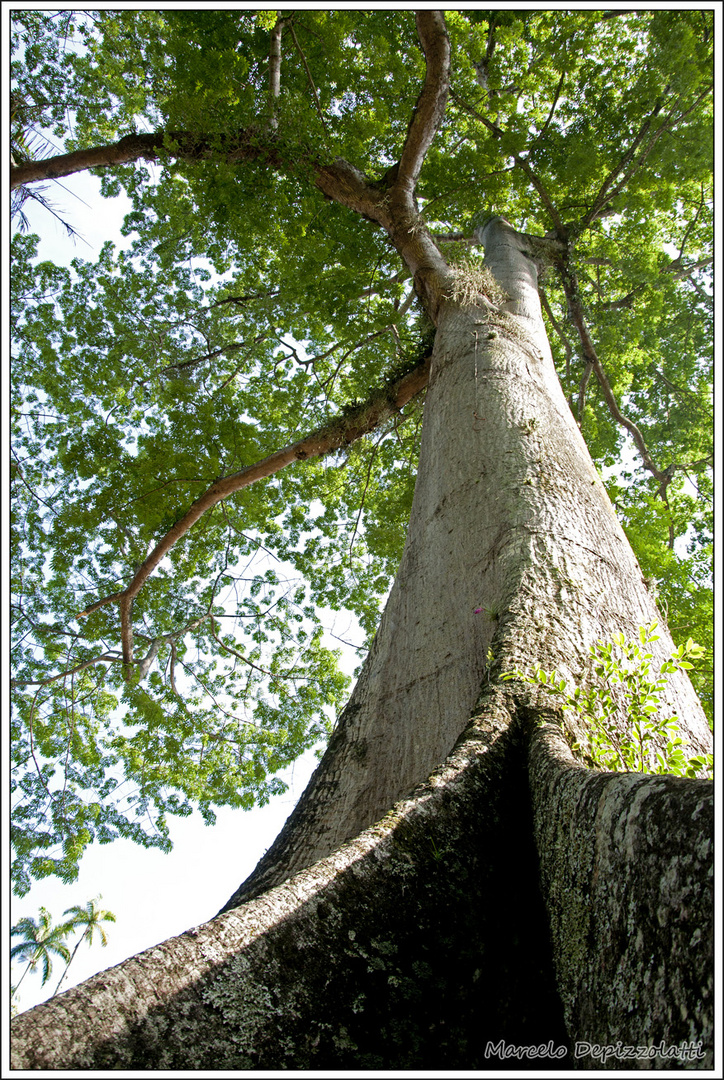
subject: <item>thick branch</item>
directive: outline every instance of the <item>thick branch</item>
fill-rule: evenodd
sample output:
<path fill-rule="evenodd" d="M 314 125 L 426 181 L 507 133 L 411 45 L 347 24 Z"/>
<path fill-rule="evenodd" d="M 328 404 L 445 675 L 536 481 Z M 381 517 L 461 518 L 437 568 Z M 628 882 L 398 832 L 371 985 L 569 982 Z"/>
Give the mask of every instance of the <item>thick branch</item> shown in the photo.
<path fill-rule="evenodd" d="M 443 119 L 450 85 L 450 45 L 442 11 L 424 11 L 416 12 L 416 25 L 426 64 L 425 81 L 414 110 L 399 163 L 395 186 L 411 196 L 414 191 L 426 154 Z"/>
<path fill-rule="evenodd" d="M 181 159 L 195 160 L 218 151 L 219 138 L 184 132 L 158 132 L 126 135 L 114 144 L 99 146 L 83 149 L 33 162 L 27 162 L 11 169 L 11 191 L 22 185 L 69 175 L 92 168 L 127 164 L 141 159 L 155 160 L 168 144 L 175 148 L 166 150 L 170 156 Z M 247 161 L 266 156 L 273 157 L 273 151 L 254 144 L 254 131 L 240 132 L 233 138 L 225 140 L 227 161 Z"/>
<path fill-rule="evenodd" d="M 284 21 L 279 17 L 270 35 L 269 85 L 269 107 L 271 115 L 271 129 L 275 129 L 279 126 L 276 111 L 280 90 L 281 48 L 281 40 Z"/>
<path fill-rule="evenodd" d="M 448 266 L 419 215 L 414 196 L 414 189 L 427 151 L 442 121 L 449 89 L 450 69 L 450 48 L 442 12 L 424 11 L 417 13 L 417 27 L 426 62 L 426 78 L 409 126 L 400 161 L 388 171 L 383 183 L 372 183 L 355 167 L 339 159 L 331 165 L 319 166 L 315 184 L 329 197 L 379 223 L 387 232 L 411 274 L 417 292 L 433 322 L 449 279 Z"/>
<path fill-rule="evenodd" d="M 187 132 L 163 132 L 127 135 L 114 144 L 94 147 L 20 165 L 11 169 L 11 189 L 27 184 L 68 175 L 93 168 L 127 164 L 141 159 L 156 160 L 163 153 L 178 160 L 197 160 L 214 154 L 233 164 L 261 160 L 277 168 L 285 164 L 277 153 L 274 137 L 268 137 L 262 146 L 257 133 L 251 128 L 231 137 L 197 135 Z M 327 165 L 312 161 L 316 186 L 327 196 L 358 212 L 384 224 L 376 209 L 381 200 L 380 191 L 371 186 L 362 172 L 341 158 Z"/>
<path fill-rule="evenodd" d="M 429 373 L 430 356 L 425 356 L 413 370 L 399 377 L 371 395 L 366 401 L 302 439 L 270 455 L 262 460 L 212 484 L 161 539 L 139 568 L 127 588 L 90 605 L 77 615 L 82 618 L 111 603 L 119 603 L 121 614 L 121 637 L 124 665 L 133 664 L 133 639 L 131 623 L 131 612 L 133 601 L 158 564 L 205 513 L 219 502 L 259 480 L 273 475 L 288 465 L 298 461 L 323 456 L 351 443 L 373 430 L 404 407 L 426 385 Z"/>
<path fill-rule="evenodd" d="M 327 164 L 307 155 L 307 164 L 313 169 L 315 186 L 327 197 L 378 223 L 387 231 L 413 277 L 428 274 L 430 281 L 416 280 L 416 286 L 433 319 L 447 280 L 447 265 L 419 220 L 413 197 L 415 185 L 426 153 L 443 118 L 450 78 L 450 49 L 442 11 L 422 11 L 417 14 L 417 27 L 426 62 L 425 82 L 412 117 L 399 164 L 391 172 L 391 184 L 382 185 L 372 182 L 356 167 L 341 158 Z M 188 132 L 160 132 L 127 135 L 115 144 L 81 150 L 36 162 L 25 163 L 11 169 L 11 184 L 13 188 L 43 180 L 71 174 L 85 169 L 125 164 L 140 159 L 156 160 L 161 154 L 177 159 L 195 161 L 209 157 L 233 163 L 260 161 L 277 169 L 290 165 L 279 153 L 274 132 L 260 139 L 258 130 L 250 128 L 231 134 L 196 134 Z M 276 89 L 275 56 L 270 56 L 270 95 L 272 100 Z"/>

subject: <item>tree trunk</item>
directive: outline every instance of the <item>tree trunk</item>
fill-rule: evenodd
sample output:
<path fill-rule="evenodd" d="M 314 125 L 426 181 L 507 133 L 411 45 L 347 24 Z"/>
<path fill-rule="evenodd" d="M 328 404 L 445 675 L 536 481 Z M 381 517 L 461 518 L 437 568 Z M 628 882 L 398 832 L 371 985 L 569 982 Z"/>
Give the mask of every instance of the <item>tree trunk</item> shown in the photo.
<path fill-rule="evenodd" d="M 625 773 L 613 774 L 587 770 L 575 763 L 558 727 L 549 726 L 537 732 L 530 751 L 530 781 L 533 794 L 534 832 L 540 859 L 540 878 L 549 919 L 558 992 L 562 998 L 567 1029 L 591 1046 L 623 1045 L 673 1048 L 702 1045 L 689 1060 L 694 1067 L 712 1067 L 713 1029 L 713 786 L 710 781 Z M 687 1062 L 663 1054 L 642 1059 L 638 1067 L 674 1067 Z M 596 1068 L 612 1062 L 583 1050 L 578 1057 L 578 1067 Z M 617 1067 L 631 1067 L 625 1060 Z"/>
<path fill-rule="evenodd" d="M 561 740 L 536 724 L 546 713 L 520 684 L 498 682 L 501 672 L 538 663 L 572 677 L 585 669 L 590 644 L 660 618 L 559 386 L 539 311 L 536 263 L 530 241 L 495 218 L 483 232 L 488 265 L 498 284 L 457 279 L 439 305 L 417 483 L 405 551 L 373 647 L 323 760 L 278 840 L 216 919 L 90 980 L 13 1021 L 16 1068 L 516 1068 L 592 1064 L 576 1043 L 701 1043 L 710 1061 L 709 783 L 600 773 L 577 767 Z M 687 677 L 672 678 L 670 700 L 697 752 L 710 749 L 710 732 Z M 674 649 L 665 632 L 654 647 L 659 661 Z M 670 1065 L 663 1047 L 655 1064 Z"/>
<path fill-rule="evenodd" d="M 493 305 L 482 296 L 466 306 L 452 299 L 441 301 L 426 401 L 418 473 L 405 551 L 372 648 L 351 698 L 337 724 L 324 757 L 284 830 L 222 911 L 256 895 L 327 854 L 379 818 L 397 800 L 428 776 L 451 748 L 470 715 L 484 679 L 536 662 L 572 677 L 584 670 L 591 645 L 620 631 L 635 637 L 639 626 L 661 619 L 560 387 L 547 340 L 537 292 L 537 265 L 527 240 L 498 217 L 483 230 L 487 264 L 509 300 Z M 711 740 L 706 719 L 686 675 L 672 681 L 672 710 L 685 719 L 692 745 L 702 752 Z M 674 650 L 666 631 L 655 646 L 659 662 Z"/>

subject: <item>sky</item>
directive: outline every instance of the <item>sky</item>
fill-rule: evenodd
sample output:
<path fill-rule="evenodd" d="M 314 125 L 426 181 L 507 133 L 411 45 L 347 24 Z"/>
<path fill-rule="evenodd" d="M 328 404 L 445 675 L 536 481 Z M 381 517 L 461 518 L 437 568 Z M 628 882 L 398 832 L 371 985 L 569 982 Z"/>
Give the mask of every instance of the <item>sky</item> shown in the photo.
<path fill-rule="evenodd" d="M 302 793 L 318 760 L 311 749 L 280 775 L 289 786 L 287 792 L 272 799 L 267 806 L 250 811 L 217 809 L 217 824 L 207 827 L 197 811 L 189 818 L 168 817 L 174 849 L 169 855 L 122 839 L 108 845 L 91 844 L 81 860 L 79 878 L 70 885 L 51 877 L 35 883 L 23 898 L 11 897 L 11 926 L 22 916 L 37 918 L 41 906 L 47 908 L 55 923 L 62 921 L 64 910 L 100 896 L 99 906 L 114 913 L 117 922 L 103 924 L 108 936 L 108 946 L 82 944 L 63 983 L 64 991 L 92 975 L 213 917 L 247 876 L 274 839 Z M 99 178 L 80 173 L 48 186 L 45 191 L 53 206 L 83 238 L 72 241 L 59 221 L 32 201 L 23 206 L 32 231 L 40 237 L 38 257 L 68 264 L 74 257 L 94 261 L 107 239 L 122 247 L 129 247 L 133 237 L 122 237 L 120 227 L 131 202 L 123 195 L 114 200 L 101 199 Z M 27 975 L 15 1000 L 21 1012 L 47 999 L 55 989 L 65 967 L 61 958 L 55 958 L 51 978 L 41 986 L 41 967 Z M 336 616 L 329 611 L 325 624 L 344 640 L 363 637 L 349 612 Z M 351 675 L 359 660 L 350 649 L 343 660 L 344 670 Z M 323 642 L 329 648 L 343 648 L 338 639 L 331 637 Z M 13 968 L 13 983 L 17 983 L 26 965 Z M 67 939 L 71 953 L 77 937 Z"/>

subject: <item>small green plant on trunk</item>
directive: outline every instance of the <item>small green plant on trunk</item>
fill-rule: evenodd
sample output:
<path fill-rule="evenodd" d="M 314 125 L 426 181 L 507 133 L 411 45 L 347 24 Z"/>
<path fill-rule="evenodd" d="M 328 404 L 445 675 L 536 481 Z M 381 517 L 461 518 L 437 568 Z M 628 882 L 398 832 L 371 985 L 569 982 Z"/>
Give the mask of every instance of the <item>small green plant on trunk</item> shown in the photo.
<path fill-rule="evenodd" d="M 712 772 L 713 754 L 686 757 L 684 748 L 688 743 L 681 737 L 677 716 L 663 717 L 660 713 L 669 676 L 679 669 L 692 669 L 691 661 L 703 658 L 704 648 L 691 639 L 681 645 L 661 666 L 658 676 L 651 671 L 652 654 L 646 647 L 660 638 L 655 633 L 658 623 L 639 627 L 639 643 L 628 641 L 621 632 L 608 643 L 599 642 L 590 648 L 594 677 L 586 687 L 577 686 L 570 692 L 567 683 L 555 670 L 547 671 L 537 665 L 531 673 L 518 670 L 504 673 L 503 679 L 520 678 L 562 698 L 564 710 L 572 710 L 587 724 L 587 745 L 574 744 L 572 748 L 582 752 L 591 765 L 613 771 L 628 771 L 658 774 L 672 774 L 692 778 Z M 618 731 L 612 721 L 620 712 L 622 698 L 627 720 L 625 731 Z"/>

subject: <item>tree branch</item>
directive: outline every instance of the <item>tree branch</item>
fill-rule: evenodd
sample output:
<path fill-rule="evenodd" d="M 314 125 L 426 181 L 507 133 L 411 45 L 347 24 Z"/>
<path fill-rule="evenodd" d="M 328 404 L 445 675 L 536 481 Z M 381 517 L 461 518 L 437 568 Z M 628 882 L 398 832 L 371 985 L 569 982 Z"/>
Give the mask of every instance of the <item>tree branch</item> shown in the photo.
<path fill-rule="evenodd" d="M 390 381 L 382 388 L 373 392 L 365 402 L 350 409 L 313 433 L 254 464 L 215 482 L 201 495 L 161 539 L 139 568 L 127 588 L 91 604 L 78 614 L 77 618 L 84 618 L 108 604 L 119 603 L 121 617 L 121 640 L 124 666 L 128 675 L 133 659 L 133 639 L 131 617 L 133 601 L 156 567 L 175 545 L 207 511 L 224 499 L 257 481 L 273 475 L 292 463 L 326 455 L 361 438 L 399 411 L 428 383 L 430 358 L 428 354 L 410 371 Z"/>
<path fill-rule="evenodd" d="M 550 124 L 564 84 L 565 78 L 565 71 L 561 73 L 547 119 L 533 141 L 533 143 L 538 142 L 542 137 Z"/>
<path fill-rule="evenodd" d="M 206 361 L 212 360 L 221 355 L 240 351 L 246 348 L 250 348 L 265 341 L 270 333 L 266 332 L 257 336 L 250 342 L 243 342 L 229 343 L 198 357 L 172 364 L 156 369 L 155 374 L 164 374 L 174 371 L 188 370 Z"/>
<path fill-rule="evenodd" d="M 546 314 L 552 326 L 564 347 L 565 353 L 565 364 L 566 378 L 570 373 L 570 364 L 573 348 L 569 339 L 560 323 L 556 318 L 549 303 L 544 289 L 539 286 L 539 293 L 542 307 Z"/>
<path fill-rule="evenodd" d="M 605 302 L 602 306 L 604 310 L 615 310 L 632 307 L 637 296 L 649 288 L 654 289 L 664 287 L 667 276 L 676 280 L 687 279 L 693 271 L 701 269 L 712 264 L 714 258 L 710 256 L 687 265 L 683 266 L 678 258 L 662 269 L 657 280 L 639 284 L 624 296 L 617 300 Z"/>
<path fill-rule="evenodd" d="M 270 37 L 269 82 L 268 94 L 269 98 L 269 109 L 271 116 L 270 125 L 273 131 L 278 128 L 278 119 L 276 113 L 276 109 L 280 92 L 281 50 L 281 44 L 282 30 L 285 24 L 281 18 L 277 18 L 277 22 L 271 32 Z"/>
<path fill-rule="evenodd" d="M 296 48 L 301 58 L 304 67 L 314 100 L 316 110 L 320 120 L 325 136 L 329 135 L 322 111 L 317 92 L 305 55 L 298 40 L 294 30 L 292 20 L 287 21 L 286 25 L 290 32 Z"/>
<path fill-rule="evenodd" d="M 589 359 L 586 363 L 579 387 L 577 414 L 578 427 L 582 430 L 583 426 L 583 420 L 585 404 L 585 396 L 587 388 L 593 368 L 593 362 Z"/>
<path fill-rule="evenodd" d="M 643 124 L 628 150 L 619 163 L 602 184 L 591 209 L 580 221 L 579 228 L 584 229 L 597 218 L 616 195 L 620 193 L 633 176 L 644 164 L 658 139 L 692 112 L 711 92 L 712 87 L 707 87 L 694 101 L 690 107 L 677 116 L 670 114 L 653 133 L 636 158 L 636 152 L 646 137 L 652 124 L 663 108 L 663 95 L 656 102 L 651 114 Z M 664 94 L 669 90 L 668 86 L 664 89 Z"/>
<path fill-rule="evenodd" d="M 24 680 L 10 679 L 10 687 L 36 686 L 40 688 L 49 685 L 62 679 L 80 672 L 98 663 L 105 662 L 119 662 L 122 658 L 119 653 L 107 653 L 88 660 L 47 679 L 38 681 L 34 680 Z"/>
<path fill-rule="evenodd" d="M 212 615 L 208 612 L 194 620 L 179 630 L 172 633 L 160 636 L 152 640 L 147 654 L 142 660 L 135 662 L 139 664 L 138 681 L 142 681 L 147 675 L 153 662 L 157 655 L 162 644 L 171 643 L 172 651 L 175 655 L 175 642 L 189 632 L 194 629 Z"/>
<path fill-rule="evenodd" d="M 282 167 L 287 163 L 278 153 L 274 135 L 261 140 L 259 130 L 251 127 L 231 134 L 219 133 L 197 133 L 185 131 L 161 131 L 126 135 L 115 143 L 83 149 L 33 162 L 27 162 L 10 169 L 11 190 L 26 184 L 73 174 L 87 169 L 128 164 L 140 159 L 155 161 L 163 155 L 180 160 L 196 161 L 211 157 L 220 158 L 230 163 L 245 163 L 261 160 L 275 167 Z"/>
<path fill-rule="evenodd" d="M 510 154 L 516 165 L 528 178 L 532 185 L 539 195 L 557 234 L 565 237 L 566 229 L 553 203 L 551 198 L 541 180 L 531 167 L 527 160 L 516 153 Z M 504 130 L 484 116 L 461 98 L 453 94 L 452 97 L 456 104 L 480 121 L 496 138 L 500 138 L 505 134 Z"/>
<path fill-rule="evenodd" d="M 398 166 L 395 187 L 400 191 L 412 196 L 427 152 L 439 128 L 444 116 L 450 84 L 450 44 L 442 11 L 416 11 L 416 26 L 426 64 L 426 72 L 424 84 L 413 113 Z"/>
<path fill-rule="evenodd" d="M 562 276 L 570 317 L 577 329 L 584 357 L 588 365 L 593 369 L 602 388 L 609 410 L 616 421 L 627 430 L 632 436 L 641 456 L 645 468 L 660 482 L 669 481 L 668 470 L 660 470 L 653 461 L 640 431 L 635 423 L 622 414 L 603 367 L 598 357 L 586 325 L 575 276 L 567 270 Z M 587 379 L 584 373 L 579 396 L 579 406 L 581 401 L 581 394 L 585 392 L 585 383 Z"/>
<path fill-rule="evenodd" d="M 390 236 L 416 282 L 419 294 L 434 319 L 448 276 L 447 265 L 420 220 L 414 202 L 414 188 L 427 151 L 442 120 L 449 88 L 450 70 L 450 48 L 442 11 L 419 11 L 415 19 L 426 63 L 425 81 L 412 116 L 399 164 L 391 171 L 388 185 L 373 184 L 359 169 L 341 158 L 325 164 L 305 153 L 314 175 L 315 186 L 327 197 L 380 224 Z M 280 153 L 274 131 L 260 140 L 260 132 L 252 127 L 230 134 L 201 134 L 189 132 L 159 132 L 127 135 L 114 144 L 89 148 L 35 162 L 30 162 L 11 168 L 11 188 L 92 168 L 127 164 L 139 159 L 156 160 L 161 156 L 192 161 L 212 158 L 232 163 L 262 161 L 276 169 L 290 166 Z M 425 274 L 431 279 L 424 285 Z"/>
<path fill-rule="evenodd" d="M 274 673 L 257 665 L 244 656 L 234 648 L 222 641 L 218 636 L 214 628 L 214 621 L 212 616 L 211 621 L 211 632 L 212 636 L 221 647 L 223 649 L 235 657 L 254 670 L 267 676 L 272 679 L 307 679 L 311 676 L 306 676 L 302 673 L 289 672 L 283 673 Z"/>

